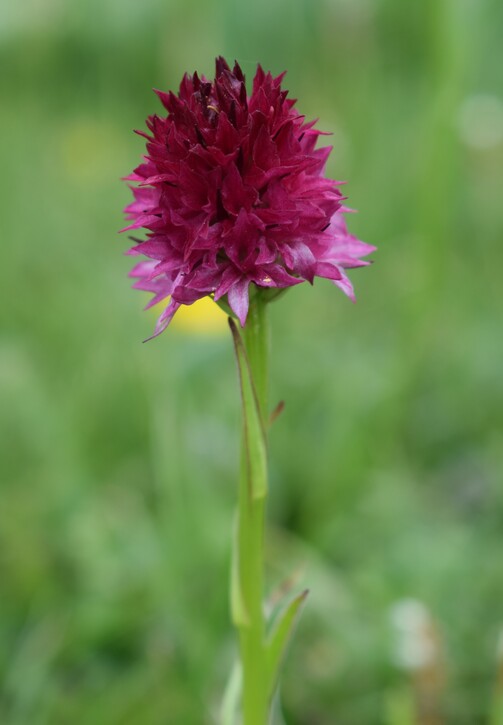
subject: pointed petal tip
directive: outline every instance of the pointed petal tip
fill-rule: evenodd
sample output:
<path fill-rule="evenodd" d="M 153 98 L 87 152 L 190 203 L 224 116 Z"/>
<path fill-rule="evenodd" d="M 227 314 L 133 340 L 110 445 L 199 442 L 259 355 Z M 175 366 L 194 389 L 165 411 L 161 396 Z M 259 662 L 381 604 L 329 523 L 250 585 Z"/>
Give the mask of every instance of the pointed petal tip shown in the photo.
<path fill-rule="evenodd" d="M 249 292 L 248 290 L 250 282 L 245 277 L 240 280 L 233 285 L 232 285 L 227 294 L 228 304 L 240 322 L 242 328 L 244 328 L 248 314 L 249 304 Z"/>
<path fill-rule="evenodd" d="M 215 60 L 215 69 L 217 78 L 225 72 L 230 70 L 227 62 L 223 56 L 219 55 Z"/>
<path fill-rule="evenodd" d="M 142 339 L 142 344 L 148 343 L 149 342 L 159 336 L 160 333 L 153 333 L 152 335 L 147 338 L 143 340 Z"/>
<path fill-rule="evenodd" d="M 281 414 L 283 411 L 285 407 L 285 403 L 282 399 L 276 406 L 270 415 L 269 420 L 269 425 L 271 426 L 277 419 Z"/>

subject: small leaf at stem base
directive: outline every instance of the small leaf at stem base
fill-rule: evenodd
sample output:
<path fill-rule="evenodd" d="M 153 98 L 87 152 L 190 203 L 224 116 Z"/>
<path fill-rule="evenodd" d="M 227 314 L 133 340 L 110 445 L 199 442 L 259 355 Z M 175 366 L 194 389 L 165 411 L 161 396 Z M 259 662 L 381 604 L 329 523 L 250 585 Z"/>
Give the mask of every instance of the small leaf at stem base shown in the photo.
<path fill-rule="evenodd" d="M 242 685 L 242 670 L 240 662 L 238 661 L 233 665 L 224 695 L 220 712 L 220 717 L 221 725 L 237 725 L 238 711 L 241 695 Z"/>
<path fill-rule="evenodd" d="M 266 645 L 268 674 L 271 694 L 273 692 L 278 678 L 279 670 L 284 654 L 290 640 L 294 628 L 308 594 L 310 590 L 305 590 L 294 598 L 278 617 L 277 621 Z"/>

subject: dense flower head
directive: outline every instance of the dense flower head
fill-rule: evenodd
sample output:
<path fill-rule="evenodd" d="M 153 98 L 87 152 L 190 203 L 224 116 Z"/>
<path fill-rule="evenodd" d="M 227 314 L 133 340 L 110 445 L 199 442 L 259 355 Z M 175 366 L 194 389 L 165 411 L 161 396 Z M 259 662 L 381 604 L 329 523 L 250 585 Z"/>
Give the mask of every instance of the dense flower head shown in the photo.
<path fill-rule="evenodd" d="M 135 288 L 154 293 L 148 307 L 169 298 L 169 302 L 157 321 L 154 337 L 166 328 L 180 305 L 188 305 L 207 295 L 226 302 L 243 326 L 247 318 L 250 291 L 274 287 L 276 291 L 307 281 L 312 283 L 315 276 L 329 278 L 354 300 L 353 287 L 343 270 L 368 264 L 360 258 L 376 249 L 349 235 L 343 215 L 346 210 L 338 182 L 324 177 L 324 168 L 332 147 L 316 148 L 318 137 L 323 134 L 295 110 L 295 103 L 281 87 L 284 74 L 274 77 L 259 65 L 248 97 L 244 76 L 237 62 L 232 70 L 221 56 L 216 61 L 216 74 L 213 83 L 197 74 L 184 76 L 178 94 L 156 91 L 168 115 L 152 115 L 146 120 L 149 133 L 137 132 L 147 139 L 145 160 L 127 179 L 138 184 L 132 188 L 135 199 L 124 211 L 131 223 L 126 229 L 146 228 L 147 240 L 136 240 L 129 254 L 147 257 L 131 270 Z"/>

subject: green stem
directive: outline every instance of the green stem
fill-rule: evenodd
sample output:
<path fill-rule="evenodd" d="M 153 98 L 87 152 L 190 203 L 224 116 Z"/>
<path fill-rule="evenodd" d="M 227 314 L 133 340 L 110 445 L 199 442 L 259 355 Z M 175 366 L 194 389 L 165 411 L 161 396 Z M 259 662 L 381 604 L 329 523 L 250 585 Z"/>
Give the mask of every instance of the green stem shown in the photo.
<path fill-rule="evenodd" d="M 243 331 L 244 335 L 244 341 L 252 377 L 255 387 L 260 411 L 265 429 L 267 428 L 268 386 L 269 333 L 268 322 L 268 310 L 267 303 L 263 301 L 256 295 L 251 303 L 246 324 Z"/>
<path fill-rule="evenodd" d="M 239 626 L 239 636 L 243 678 L 242 702 L 243 714 L 243 725 L 266 725 L 269 719 L 270 697 L 270 685 L 267 674 L 265 638 L 265 623 L 263 609 L 264 569 L 264 531 L 266 500 L 266 493 L 258 498 L 252 495 L 252 482 L 250 478 L 250 467 L 243 435 L 239 489 L 237 546 L 238 550 L 239 576 L 244 607 L 247 614 L 247 621 Z M 244 343 L 251 375 L 255 388 L 258 407 L 264 430 L 267 430 L 268 337 L 266 304 L 256 296 L 251 303 L 247 322 L 243 332 Z M 245 406 L 243 412 L 243 430 L 248 424 Z"/>

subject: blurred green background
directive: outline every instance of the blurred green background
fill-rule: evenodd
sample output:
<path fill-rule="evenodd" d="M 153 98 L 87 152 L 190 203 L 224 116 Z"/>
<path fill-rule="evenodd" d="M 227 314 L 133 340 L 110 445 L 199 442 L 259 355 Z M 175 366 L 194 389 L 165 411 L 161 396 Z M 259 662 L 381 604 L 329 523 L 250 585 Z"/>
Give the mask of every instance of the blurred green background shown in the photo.
<path fill-rule="evenodd" d="M 184 70 L 212 73 L 216 54 L 239 60 L 250 81 L 258 61 L 276 73 L 288 69 L 287 84 L 301 111 L 334 133 L 330 175 L 348 180 L 349 203 L 360 211 L 348 220 L 353 232 L 379 248 L 373 268 L 352 272 L 359 303 L 353 305 L 328 282 L 295 289 L 271 307 L 273 334 L 271 398 L 287 405 L 271 436 L 272 477 L 268 548 L 270 588 L 300 565 L 311 595 L 287 663 L 281 691 L 287 725 L 501 724 L 498 714 L 498 642 L 503 624 L 503 377 L 502 372 L 503 6 L 499 0 L 254 0 L 85 0 L 3 0 L 0 9 L 1 269 L 0 408 L 0 722 L 4 725 L 196 725 L 217 723 L 219 700 L 235 653 L 227 602 L 231 516 L 235 505 L 239 410 L 237 381 L 228 333 L 195 333 L 181 323 L 147 346 L 140 343 L 153 328 L 154 316 L 140 311 L 146 299 L 128 288 L 127 238 L 116 236 L 130 192 L 118 180 L 136 165 L 144 146 L 131 129 L 143 127 L 145 116 L 161 108 L 151 88 L 176 88 Z M 439 652 L 420 683 L 421 646 L 402 613 L 416 609 L 426 607 Z M 430 715 L 409 715 L 420 697 L 432 700 Z"/>

